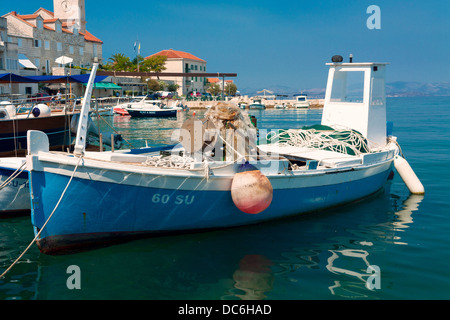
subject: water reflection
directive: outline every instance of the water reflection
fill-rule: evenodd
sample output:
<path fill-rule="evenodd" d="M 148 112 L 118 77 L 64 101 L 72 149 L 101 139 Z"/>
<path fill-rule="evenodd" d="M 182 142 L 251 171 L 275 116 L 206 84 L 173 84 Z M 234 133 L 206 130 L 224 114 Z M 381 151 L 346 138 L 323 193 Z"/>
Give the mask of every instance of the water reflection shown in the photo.
<path fill-rule="evenodd" d="M 235 282 L 234 287 L 243 291 L 243 294 L 236 294 L 237 297 L 243 300 L 260 300 L 267 297 L 264 293 L 273 290 L 273 283 L 275 278 L 270 267 L 274 263 L 263 255 L 247 255 L 239 262 L 239 269 L 236 270 L 233 275 L 233 279 Z"/>
<path fill-rule="evenodd" d="M 338 209 L 306 216 L 253 226 L 210 232 L 146 239 L 92 251 L 65 256 L 38 256 L 34 250 L 27 256 L 33 263 L 24 263 L 13 269 L 7 279 L 0 280 L 0 298 L 20 297 L 38 299 L 237 299 L 241 300 L 284 299 L 383 298 L 383 284 L 389 282 L 388 275 L 383 273 L 383 269 L 389 258 L 385 254 L 400 242 L 399 230 L 403 234 L 412 224 L 411 213 L 418 209 L 421 197 L 411 197 L 402 201 L 396 196 L 384 194 Z M 81 284 L 82 290 L 68 290 L 65 284 L 68 276 L 66 269 L 73 264 L 79 266 L 82 274 Z M 366 272 L 369 265 L 377 265 L 381 268 L 382 280 L 381 290 L 370 290 L 365 286 L 370 273 Z M 9 252 L 9 256 L 14 257 L 21 252 L 17 248 L 15 253 Z M 7 264 L 3 258 L 2 267 Z"/>

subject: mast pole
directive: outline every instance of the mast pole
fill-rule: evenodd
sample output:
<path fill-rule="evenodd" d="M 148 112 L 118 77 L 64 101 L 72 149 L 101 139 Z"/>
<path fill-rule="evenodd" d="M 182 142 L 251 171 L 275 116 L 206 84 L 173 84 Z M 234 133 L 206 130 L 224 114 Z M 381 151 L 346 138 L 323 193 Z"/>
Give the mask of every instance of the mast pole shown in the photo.
<path fill-rule="evenodd" d="M 86 89 L 81 110 L 77 131 L 75 146 L 74 151 L 74 155 L 79 156 L 83 155 L 85 150 L 87 133 L 87 127 L 89 115 L 92 92 L 99 63 L 94 63 Z"/>

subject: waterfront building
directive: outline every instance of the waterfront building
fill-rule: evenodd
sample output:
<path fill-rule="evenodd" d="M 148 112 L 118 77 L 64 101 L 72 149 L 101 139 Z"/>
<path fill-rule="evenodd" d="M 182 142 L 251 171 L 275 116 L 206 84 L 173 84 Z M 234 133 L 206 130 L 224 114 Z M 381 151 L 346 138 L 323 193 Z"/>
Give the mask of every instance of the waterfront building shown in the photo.
<path fill-rule="evenodd" d="M 23 76 L 42 75 L 56 75 L 67 74 L 70 69 L 55 62 L 58 57 L 65 56 L 73 59 L 72 66 L 77 66 L 83 68 L 90 67 L 95 61 L 102 62 L 102 48 L 103 42 L 86 29 L 85 0 L 54 0 L 54 12 L 41 8 L 31 14 L 20 14 L 14 11 L 2 16 L 7 22 L 6 28 L 8 45 L 13 53 L 9 55 L 13 57 L 15 48 L 17 48 L 17 54 L 15 58 L 18 63 L 17 68 L 10 71 Z M 23 86 L 15 93 L 32 94 L 37 92 L 37 84 Z M 5 58 L 8 54 L 4 53 L 3 67 L 0 62 L 0 73 L 6 73 L 6 67 L 10 58 Z M 71 74 L 79 73 L 72 69 Z M 3 30 L 0 23 L 0 33 Z M 16 63 L 11 62 L 14 68 Z M 2 46 L 0 44 L 0 56 Z"/>
<path fill-rule="evenodd" d="M 17 43 L 13 43 L 11 37 L 8 36 L 8 30 L 7 19 L 0 17 L 0 74 L 7 73 L 18 73 L 19 69 L 18 56 L 18 47 Z M 13 88 L 17 88 L 17 85 L 13 84 L 0 84 L 0 95 L 8 94 L 12 92 Z"/>
<path fill-rule="evenodd" d="M 162 72 L 173 73 L 206 73 L 207 63 L 206 61 L 197 57 L 190 53 L 171 49 L 167 50 L 163 50 L 147 57 L 145 59 L 155 56 L 167 56 L 167 60 L 165 65 L 166 69 Z M 181 77 L 160 77 L 160 80 L 178 85 L 178 89 L 177 91 L 179 95 L 186 95 L 195 92 L 202 93 L 206 91 L 207 85 L 206 77 L 189 77 L 185 78 Z"/>

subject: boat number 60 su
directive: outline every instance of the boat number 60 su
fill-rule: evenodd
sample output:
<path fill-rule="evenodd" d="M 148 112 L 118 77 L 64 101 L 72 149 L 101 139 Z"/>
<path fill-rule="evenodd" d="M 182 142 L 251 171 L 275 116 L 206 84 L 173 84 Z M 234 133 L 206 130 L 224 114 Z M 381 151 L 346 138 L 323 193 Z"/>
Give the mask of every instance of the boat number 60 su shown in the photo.
<path fill-rule="evenodd" d="M 195 196 L 191 195 L 182 195 L 172 196 L 168 194 L 161 194 L 157 193 L 152 196 L 152 202 L 155 203 L 159 203 L 166 204 L 171 203 L 178 205 L 189 205 L 193 203 L 195 198 Z"/>

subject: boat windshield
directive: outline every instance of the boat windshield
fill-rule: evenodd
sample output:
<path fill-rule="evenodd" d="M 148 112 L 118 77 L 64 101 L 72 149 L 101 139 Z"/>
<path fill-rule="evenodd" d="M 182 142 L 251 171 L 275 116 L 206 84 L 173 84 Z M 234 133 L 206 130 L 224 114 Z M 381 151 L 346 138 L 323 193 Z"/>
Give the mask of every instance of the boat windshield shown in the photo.
<path fill-rule="evenodd" d="M 343 71 L 337 70 L 335 73 L 332 86 L 331 98 L 330 101 L 332 102 L 363 103 L 364 85 L 364 71 Z"/>

